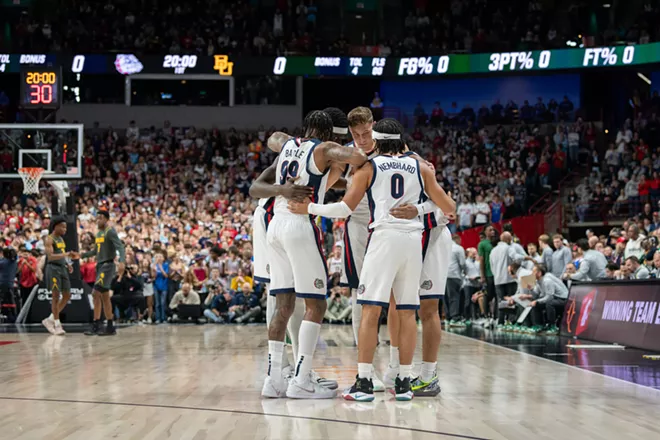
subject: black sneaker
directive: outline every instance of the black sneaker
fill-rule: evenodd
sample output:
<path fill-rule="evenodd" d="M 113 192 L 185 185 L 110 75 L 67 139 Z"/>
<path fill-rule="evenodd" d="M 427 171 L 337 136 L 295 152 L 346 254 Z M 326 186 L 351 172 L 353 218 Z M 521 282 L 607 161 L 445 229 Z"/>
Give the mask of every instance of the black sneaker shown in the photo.
<path fill-rule="evenodd" d="M 353 386 L 349 389 L 345 390 L 342 394 L 343 398 L 350 401 L 369 402 L 373 401 L 375 397 L 373 387 L 373 383 L 371 379 L 363 378 L 359 378 L 359 376 L 356 376 L 356 381 Z"/>
<path fill-rule="evenodd" d="M 113 323 L 109 321 L 106 325 L 105 329 L 101 331 L 99 331 L 98 336 L 109 336 L 116 335 L 116 330 Z"/>
<path fill-rule="evenodd" d="M 413 399 L 413 392 L 411 386 L 410 378 L 406 377 L 402 379 L 399 375 L 395 380 L 395 389 L 394 387 L 395 399 L 398 401 L 409 401 Z"/>
<path fill-rule="evenodd" d="M 95 336 L 99 334 L 100 328 L 100 321 L 94 321 L 92 324 L 90 329 L 84 332 L 85 335 L 90 336 Z"/>

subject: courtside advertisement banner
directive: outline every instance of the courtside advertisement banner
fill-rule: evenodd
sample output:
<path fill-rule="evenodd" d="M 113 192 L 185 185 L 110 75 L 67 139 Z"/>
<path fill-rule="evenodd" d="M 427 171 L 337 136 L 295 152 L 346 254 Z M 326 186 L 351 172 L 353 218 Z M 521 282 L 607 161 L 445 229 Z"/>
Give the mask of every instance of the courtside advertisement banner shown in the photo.
<path fill-rule="evenodd" d="M 583 283 L 572 285 L 565 309 L 561 329 L 561 335 L 607 343 L 612 343 L 656 351 L 660 351 L 660 281 L 648 282 Z"/>

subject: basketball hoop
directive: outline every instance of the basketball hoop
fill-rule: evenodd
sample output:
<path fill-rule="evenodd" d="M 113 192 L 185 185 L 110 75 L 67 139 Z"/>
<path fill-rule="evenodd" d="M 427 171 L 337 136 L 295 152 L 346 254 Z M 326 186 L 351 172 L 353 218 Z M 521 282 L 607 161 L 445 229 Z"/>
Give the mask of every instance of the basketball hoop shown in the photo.
<path fill-rule="evenodd" d="M 22 179 L 24 184 L 23 194 L 39 194 L 39 183 L 45 170 L 42 168 L 30 167 L 28 168 L 22 168 L 18 169 L 18 173 Z"/>

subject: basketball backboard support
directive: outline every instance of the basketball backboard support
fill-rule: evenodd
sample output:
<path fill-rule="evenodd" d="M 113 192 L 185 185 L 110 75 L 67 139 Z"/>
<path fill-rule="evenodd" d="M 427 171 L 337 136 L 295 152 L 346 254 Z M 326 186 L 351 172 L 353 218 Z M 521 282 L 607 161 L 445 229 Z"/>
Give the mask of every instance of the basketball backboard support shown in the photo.
<path fill-rule="evenodd" d="M 78 180 L 82 178 L 83 168 L 84 128 L 82 124 L 0 124 L 0 180 L 15 180 L 20 179 L 18 169 L 24 167 L 38 167 L 46 170 L 41 180 Z"/>

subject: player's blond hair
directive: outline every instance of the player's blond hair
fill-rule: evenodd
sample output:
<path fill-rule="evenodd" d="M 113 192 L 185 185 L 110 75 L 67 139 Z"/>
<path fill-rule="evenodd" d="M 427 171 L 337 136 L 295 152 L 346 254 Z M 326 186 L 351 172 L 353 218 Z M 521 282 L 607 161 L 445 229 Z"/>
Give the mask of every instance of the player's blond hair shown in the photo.
<path fill-rule="evenodd" d="M 370 109 L 366 107 L 357 107 L 348 113 L 348 123 L 349 127 L 354 127 L 365 124 L 373 122 L 373 115 Z"/>

